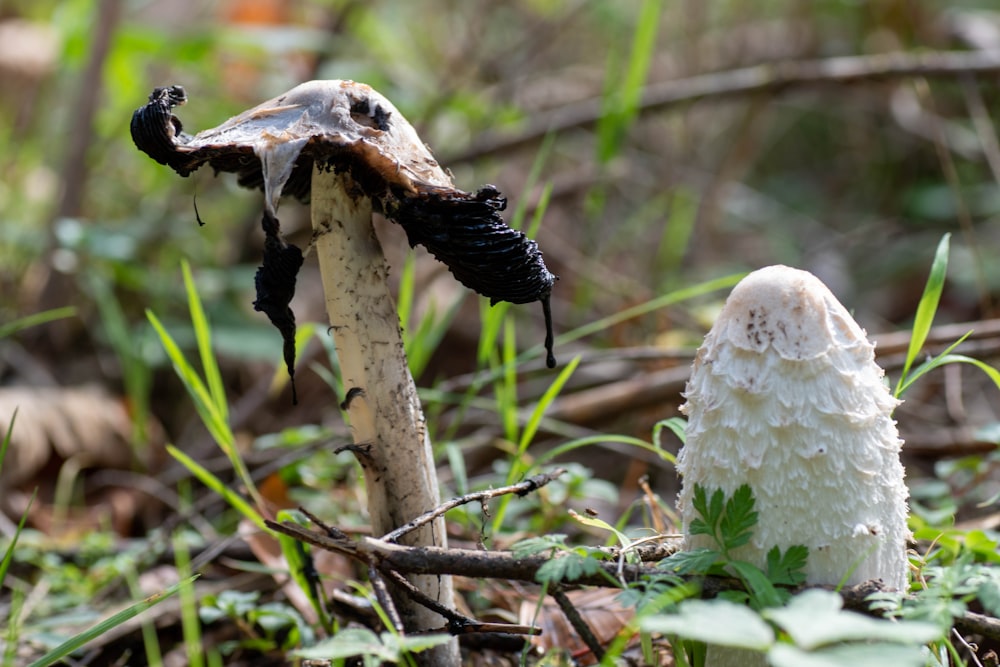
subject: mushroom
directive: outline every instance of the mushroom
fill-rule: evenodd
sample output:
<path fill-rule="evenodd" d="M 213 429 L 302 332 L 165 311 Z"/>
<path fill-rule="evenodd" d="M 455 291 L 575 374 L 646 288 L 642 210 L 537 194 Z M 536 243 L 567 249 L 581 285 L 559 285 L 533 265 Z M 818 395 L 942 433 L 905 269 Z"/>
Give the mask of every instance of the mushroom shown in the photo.
<path fill-rule="evenodd" d="M 899 455 L 902 444 L 891 414 L 898 403 L 883 381 L 884 371 L 874 362 L 874 347 L 846 309 L 820 280 L 806 271 L 776 265 L 751 273 L 736 286 L 696 355 L 682 410 L 688 417 L 686 442 L 676 464 L 683 479 L 679 502 L 687 549 L 712 546 L 707 536 L 689 534 L 695 485 L 729 494 L 747 483 L 755 495 L 758 520 L 750 542 L 730 555 L 764 568 L 771 547 L 808 546 L 807 582 L 814 584 L 853 584 L 876 579 L 891 589 L 903 590 L 907 582 L 907 491 Z M 709 651 L 717 657 L 707 665 L 756 664 L 744 654 L 729 661 L 721 656 L 729 651 Z"/>
<path fill-rule="evenodd" d="M 289 307 L 303 253 L 281 239 L 276 210 L 282 193 L 311 201 L 311 217 L 329 318 L 338 353 L 356 453 L 364 470 L 374 533 L 383 535 L 438 504 L 436 475 L 422 412 L 404 354 L 399 321 L 387 281 L 388 267 L 370 221 L 374 209 L 402 226 L 411 245 L 422 244 L 461 282 L 494 302 L 542 302 L 546 323 L 547 364 L 555 366 L 549 297 L 555 278 L 546 268 L 536 243 L 505 224 L 500 214 L 507 202 L 497 189 L 487 185 L 474 194 L 458 190 L 407 121 L 389 101 L 367 85 L 348 81 L 311 81 L 192 137 L 171 110 L 187 100 L 180 85 L 155 89 L 145 106 L 134 113 L 130 130 L 138 148 L 185 177 L 206 163 L 218 171 L 237 172 L 240 185 L 264 189 L 264 261 L 257 275 L 257 309 L 264 311 L 282 332 L 289 374 L 293 374 L 295 322 Z M 401 595 L 396 597 L 407 631 L 441 626 L 439 617 Z M 449 606 L 453 603 L 449 579 L 417 575 L 413 580 L 424 593 Z M 446 546 L 443 519 L 411 534 L 410 544 Z"/>

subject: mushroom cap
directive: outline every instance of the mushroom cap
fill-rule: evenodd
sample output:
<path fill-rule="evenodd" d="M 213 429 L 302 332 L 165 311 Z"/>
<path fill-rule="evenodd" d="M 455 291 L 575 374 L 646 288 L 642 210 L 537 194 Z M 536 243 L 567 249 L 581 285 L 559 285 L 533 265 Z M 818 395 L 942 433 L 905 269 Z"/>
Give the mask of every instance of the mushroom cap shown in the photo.
<path fill-rule="evenodd" d="M 854 567 L 849 584 L 877 578 L 897 590 L 906 584 L 907 494 L 899 454 L 901 443 L 891 413 L 898 402 L 890 393 L 874 360 L 874 348 L 863 331 L 825 285 L 811 274 L 782 265 L 754 271 L 736 286 L 696 356 L 686 392 L 687 439 L 677 462 L 683 480 L 679 504 L 689 547 L 712 546 L 705 536 L 692 536 L 686 531 L 695 515 L 692 503 L 695 484 L 731 495 L 741 484 L 749 484 L 755 494 L 758 519 L 751 542 L 732 555 L 764 567 L 768 549 L 803 544 L 811 550 L 806 570 L 809 583 L 835 584 Z"/>
<path fill-rule="evenodd" d="M 218 171 L 237 172 L 239 185 L 264 189 L 266 210 L 273 218 L 282 192 L 306 201 L 309 197 L 314 166 L 348 172 L 377 210 L 404 227 L 411 245 L 423 244 L 437 259 L 445 263 L 460 282 L 494 301 L 524 303 L 548 298 L 556 278 L 546 267 L 536 243 L 505 223 L 499 213 L 506 207 L 506 197 L 489 185 L 472 194 L 455 188 L 449 175 L 442 169 L 412 127 L 389 100 L 365 84 L 340 80 L 306 82 L 215 127 L 192 136 L 183 132 L 181 122 L 170 111 L 187 100 L 181 86 L 158 88 L 151 93 L 148 104 L 134 112 L 130 131 L 138 148 L 185 177 L 206 163 Z"/>
<path fill-rule="evenodd" d="M 208 161 L 216 171 L 237 172 L 242 186 L 266 188 L 272 212 L 284 186 L 298 169 L 289 186 L 291 195 L 307 199 L 313 161 L 333 161 L 364 171 L 371 184 L 380 180 L 386 185 L 415 193 L 415 183 L 431 186 L 452 187 L 451 179 L 438 164 L 412 127 L 387 98 L 365 84 L 341 80 L 318 80 L 301 84 L 285 93 L 231 118 L 219 126 L 191 136 L 178 135 L 173 150 L 159 143 L 160 153 L 151 156 L 186 176 Z M 165 89 L 176 101 L 178 85 Z M 149 127 L 150 138 L 156 136 L 154 127 Z M 135 113 L 143 114 L 149 105 Z M 147 149 L 136 139 L 140 149 Z"/>

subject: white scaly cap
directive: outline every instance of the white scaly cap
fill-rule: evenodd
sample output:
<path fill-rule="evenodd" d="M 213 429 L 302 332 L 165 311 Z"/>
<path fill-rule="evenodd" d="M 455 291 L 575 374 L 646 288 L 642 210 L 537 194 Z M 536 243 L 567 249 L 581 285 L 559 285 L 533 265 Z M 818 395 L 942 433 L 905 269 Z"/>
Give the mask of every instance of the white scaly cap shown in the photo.
<path fill-rule="evenodd" d="M 682 410 L 688 417 L 687 440 L 676 466 L 683 477 L 679 503 L 688 548 L 713 546 L 706 536 L 688 534 L 689 524 L 696 516 L 692 503 L 695 484 L 731 495 L 740 485 L 749 484 L 755 496 L 759 520 L 750 543 L 734 551 L 733 557 L 764 567 L 768 550 L 777 545 L 782 551 L 797 543 L 808 547 L 807 582 L 837 585 L 849 571 L 848 585 L 876 578 L 894 590 L 906 587 L 907 494 L 899 455 L 901 444 L 891 413 L 898 403 L 883 381 L 884 371 L 874 362 L 874 347 L 848 312 L 821 281 L 808 272 L 776 265 L 749 274 L 734 289 L 695 359 Z"/>

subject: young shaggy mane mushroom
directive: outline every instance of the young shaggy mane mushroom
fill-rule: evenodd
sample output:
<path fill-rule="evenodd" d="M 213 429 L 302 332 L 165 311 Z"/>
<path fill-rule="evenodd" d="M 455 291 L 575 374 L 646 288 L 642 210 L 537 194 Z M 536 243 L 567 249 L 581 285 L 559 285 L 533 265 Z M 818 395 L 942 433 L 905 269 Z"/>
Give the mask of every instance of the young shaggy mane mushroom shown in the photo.
<path fill-rule="evenodd" d="M 744 483 L 752 488 L 759 516 L 750 543 L 733 551 L 730 556 L 766 568 L 766 553 L 776 545 L 783 551 L 794 545 L 808 546 L 807 583 L 848 585 L 876 579 L 891 589 L 903 590 L 907 582 L 907 491 L 899 455 L 901 444 L 891 413 L 899 402 L 891 395 L 874 360 L 874 348 L 864 332 L 824 284 L 809 273 L 780 265 L 753 272 L 736 286 L 696 356 L 686 392 L 687 439 L 677 462 L 683 481 L 679 502 L 687 548 L 712 547 L 707 536 L 689 534 L 689 525 L 696 516 L 692 503 L 695 485 L 731 494 Z M 709 666 L 767 664 L 745 653 L 711 648 Z"/>

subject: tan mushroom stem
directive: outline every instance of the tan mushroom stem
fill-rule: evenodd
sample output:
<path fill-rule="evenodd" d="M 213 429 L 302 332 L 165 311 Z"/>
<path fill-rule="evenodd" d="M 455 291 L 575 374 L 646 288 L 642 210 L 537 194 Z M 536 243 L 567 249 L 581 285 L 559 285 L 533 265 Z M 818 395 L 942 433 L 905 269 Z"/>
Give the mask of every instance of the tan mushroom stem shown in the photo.
<path fill-rule="evenodd" d="M 372 223 L 371 200 L 360 193 L 350 176 L 317 166 L 313 171 L 311 216 L 328 315 L 336 347 L 344 390 L 351 397 L 345 401 L 358 458 L 365 475 L 369 514 L 374 534 L 383 535 L 439 503 L 437 479 L 432 452 L 416 388 L 408 368 L 397 310 L 388 286 L 388 267 Z M 441 617 L 403 595 L 393 595 L 405 625 L 409 630 L 439 628 L 444 624 Z M 409 579 L 422 591 L 449 608 L 454 605 L 451 578 L 412 574 Z M 402 541 L 418 545 L 448 546 L 442 518 L 405 537 Z M 448 646 L 438 648 L 436 657 L 424 664 L 457 664 L 457 641 Z"/>
<path fill-rule="evenodd" d="M 707 536 L 690 534 L 688 529 L 696 514 L 692 502 L 696 483 L 710 492 L 720 488 L 728 495 L 745 483 L 752 487 L 759 517 L 749 544 L 734 550 L 731 556 L 765 568 L 767 552 L 776 545 L 783 551 L 794 545 L 808 546 L 807 583 L 853 585 L 873 578 L 898 591 L 906 586 L 907 494 L 899 455 L 901 444 L 891 413 L 898 402 L 888 391 L 865 333 L 825 285 L 810 273 L 776 265 L 752 273 L 736 286 L 697 354 L 686 391 L 687 439 L 677 462 L 684 481 L 678 502 L 688 548 L 713 547 Z M 711 650 L 709 666 L 767 664 L 743 652 Z"/>

